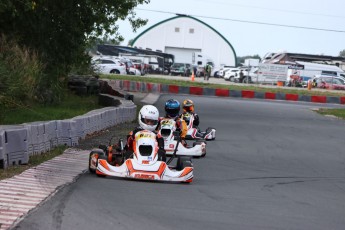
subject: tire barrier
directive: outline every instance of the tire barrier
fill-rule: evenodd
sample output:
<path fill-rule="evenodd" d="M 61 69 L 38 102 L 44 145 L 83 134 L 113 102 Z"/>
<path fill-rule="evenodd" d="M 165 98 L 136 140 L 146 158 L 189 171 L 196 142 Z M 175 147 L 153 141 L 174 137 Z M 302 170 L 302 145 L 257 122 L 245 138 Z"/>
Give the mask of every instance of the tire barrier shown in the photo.
<path fill-rule="evenodd" d="M 44 153 L 49 151 L 60 145 L 65 145 L 70 147 L 78 145 L 80 139 L 84 139 L 88 135 L 116 125 L 121 123 L 135 120 L 136 116 L 136 106 L 132 101 L 124 100 L 120 100 L 121 104 L 119 107 L 107 107 L 91 111 L 83 115 L 75 117 L 71 119 L 26 123 L 19 125 L 13 125 L 0 126 L 0 168 L 6 168 L 10 166 L 22 164 L 27 164 L 30 156 Z"/>
<path fill-rule="evenodd" d="M 68 77 L 68 88 L 73 91 L 78 95 L 83 95 L 98 94 L 100 90 L 100 83 L 97 76 L 85 75 L 72 75 Z"/>

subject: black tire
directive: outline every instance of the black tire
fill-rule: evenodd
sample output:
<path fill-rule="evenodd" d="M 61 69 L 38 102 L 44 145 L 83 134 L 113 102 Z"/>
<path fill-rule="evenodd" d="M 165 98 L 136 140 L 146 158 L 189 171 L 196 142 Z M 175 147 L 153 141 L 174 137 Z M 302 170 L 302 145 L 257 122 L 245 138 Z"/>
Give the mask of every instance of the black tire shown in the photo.
<path fill-rule="evenodd" d="M 207 128 L 205 133 L 207 133 L 211 131 L 212 129 L 216 129 L 215 128 L 209 127 Z M 213 139 L 208 139 L 211 140 L 215 140 L 215 136 Z"/>
<path fill-rule="evenodd" d="M 229 79 L 230 82 L 235 82 L 235 80 L 234 76 L 231 76 Z"/>
<path fill-rule="evenodd" d="M 197 145 L 201 145 L 203 143 L 208 144 L 204 141 L 206 140 L 201 139 L 203 140 L 197 140 L 194 142 L 193 143 L 193 147 Z"/>
<path fill-rule="evenodd" d="M 184 169 L 186 167 L 193 167 L 193 166 L 192 162 L 191 157 L 185 156 L 180 156 L 177 161 L 176 170 L 180 171 Z"/>
<path fill-rule="evenodd" d="M 158 149 L 158 160 L 161 161 L 166 162 L 166 153 L 164 149 Z"/>
<path fill-rule="evenodd" d="M 116 69 L 114 69 L 109 72 L 112 74 L 120 74 L 120 71 Z"/>
<path fill-rule="evenodd" d="M 249 77 L 250 78 L 246 77 L 242 80 L 242 83 L 247 83 L 248 80 L 248 83 L 252 83 L 251 78 Z"/>
<path fill-rule="evenodd" d="M 94 174 L 96 171 L 96 169 L 91 166 L 91 162 L 92 164 L 91 160 L 92 156 L 96 154 L 98 155 L 98 159 L 103 156 L 105 157 L 105 155 L 104 151 L 100 150 L 102 149 L 98 149 L 96 150 L 92 150 L 89 155 L 89 161 L 88 168 L 90 173 Z M 95 166 L 97 169 L 97 165 L 98 161 L 97 160 Z"/>

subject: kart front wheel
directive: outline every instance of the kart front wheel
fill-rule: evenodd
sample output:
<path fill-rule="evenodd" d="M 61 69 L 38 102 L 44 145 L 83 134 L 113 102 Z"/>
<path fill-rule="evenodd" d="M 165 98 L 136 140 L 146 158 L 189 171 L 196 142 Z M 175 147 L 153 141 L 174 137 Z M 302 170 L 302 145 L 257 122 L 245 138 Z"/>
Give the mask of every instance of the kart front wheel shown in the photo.
<path fill-rule="evenodd" d="M 191 158 L 192 157 L 182 156 L 178 158 L 177 163 L 176 170 L 180 171 L 184 169 L 186 167 L 193 167 L 192 161 Z"/>
<path fill-rule="evenodd" d="M 96 171 L 97 166 L 98 162 L 98 160 L 101 156 L 105 156 L 105 153 L 100 149 L 98 150 L 92 150 L 89 155 L 89 161 L 88 168 L 90 173 L 94 174 Z"/>

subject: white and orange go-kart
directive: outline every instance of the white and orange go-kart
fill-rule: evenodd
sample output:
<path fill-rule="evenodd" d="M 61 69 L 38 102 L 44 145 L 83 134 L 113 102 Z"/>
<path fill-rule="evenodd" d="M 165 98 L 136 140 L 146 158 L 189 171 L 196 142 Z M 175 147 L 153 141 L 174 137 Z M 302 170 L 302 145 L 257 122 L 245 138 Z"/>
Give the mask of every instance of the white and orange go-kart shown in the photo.
<path fill-rule="evenodd" d="M 211 127 L 208 127 L 203 133 L 198 127 L 194 127 L 193 125 L 194 119 L 194 115 L 190 113 L 187 112 L 182 114 L 181 119 L 185 120 L 187 124 L 187 127 L 188 131 L 186 137 L 186 139 L 191 140 L 215 140 L 216 136 L 216 129 Z"/>
<path fill-rule="evenodd" d="M 163 137 L 164 141 L 164 148 L 166 152 L 167 155 L 171 155 L 176 153 L 176 155 L 180 155 L 198 157 L 204 157 L 206 154 L 206 145 L 205 141 L 196 141 L 193 143 L 193 147 L 184 146 L 180 141 L 179 136 L 176 130 L 176 121 L 173 119 L 167 118 L 163 118 L 160 122 L 160 128 L 158 133 Z"/>
<path fill-rule="evenodd" d="M 109 146 L 105 148 L 93 149 L 90 154 L 89 159 L 89 170 L 91 173 L 95 173 L 99 176 L 107 176 L 148 180 L 176 182 L 183 182 L 190 183 L 193 179 L 193 166 L 191 161 L 191 157 L 173 155 L 177 158 L 177 162 L 175 166 L 168 165 L 173 161 L 173 156 L 166 162 L 161 159 L 166 159 L 166 157 L 159 156 L 158 145 L 155 134 L 150 131 L 144 130 L 136 133 L 133 145 L 134 152 L 132 158 L 128 158 L 124 157 L 123 145 L 122 142 L 116 146 Z"/>

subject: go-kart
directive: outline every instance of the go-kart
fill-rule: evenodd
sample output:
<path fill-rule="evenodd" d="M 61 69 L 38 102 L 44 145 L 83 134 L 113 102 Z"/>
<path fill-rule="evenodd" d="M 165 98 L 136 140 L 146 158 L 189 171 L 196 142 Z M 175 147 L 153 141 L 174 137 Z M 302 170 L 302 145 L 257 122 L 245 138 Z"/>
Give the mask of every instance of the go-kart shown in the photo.
<path fill-rule="evenodd" d="M 194 115 L 190 113 L 186 112 L 181 115 L 181 118 L 186 121 L 187 125 L 188 133 L 187 131 L 186 139 L 191 140 L 215 140 L 216 136 L 216 129 L 214 128 L 208 127 L 205 132 L 200 131 L 199 127 L 197 127 L 193 126 L 194 119 Z"/>
<path fill-rule="evenodd" d="M 206 144 L 204 141 L 200 140 L 196 141 L 193 143 L 193 147 L 186 146 L 182 144 L 179 138 L 179 131 L 176 130 L 176 122 L 174 119 L 164 118 L 160 121 L 160 128 L 158 132 L 163 138 L 164 140 L 164 148 L 166 152 L 167 155 L 171 155 L 175 153 L 176 151 L 176 155 L 181 155 L 197 157 L 204 157 L 206 154 Z"/>
<path fill-rule="evenodd" d="M 177 182 L 191 183 L 193 179 L 193 167 L 191 157 L 185 156 L 177 156 L 174 154 L 167 162 L 164 153 L 160 152 L 158 148 L 158 144 L 156 138 L 156 134 L 147 130 L 143 130 L 136 133 L 134 140 L 134 152 L 129 156 L 124 149 L 122 140 L 119 140 L 117 145 L 101 146 L 99 148 L 91 150 L 89 157 L 89 171 L 96 174 L 101 177 L 108 176 L 137 179 L 146 180 Z M 177 157 L 176 165 L 171 167 L 170 163 Z"/>

